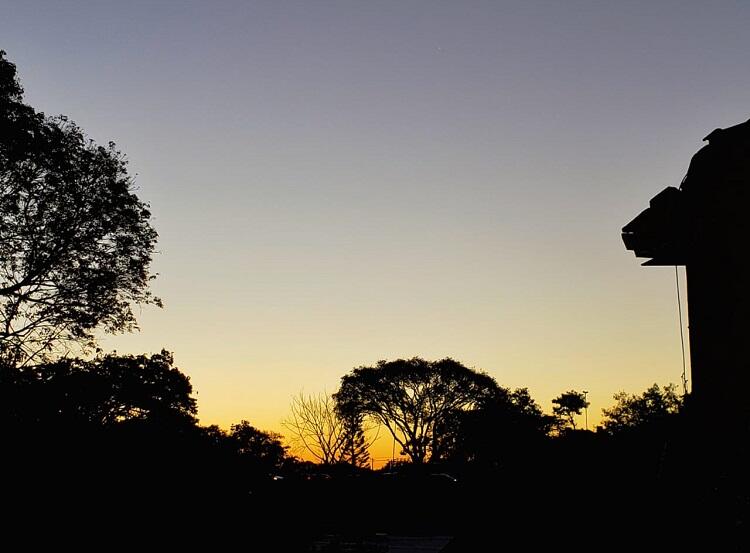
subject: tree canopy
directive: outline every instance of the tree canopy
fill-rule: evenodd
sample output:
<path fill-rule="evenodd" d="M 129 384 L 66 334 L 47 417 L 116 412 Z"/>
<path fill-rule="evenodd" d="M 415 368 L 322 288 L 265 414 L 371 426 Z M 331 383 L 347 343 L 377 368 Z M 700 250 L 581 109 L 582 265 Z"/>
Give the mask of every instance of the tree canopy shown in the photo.
<path fill-rule="evenodd" d="M 268 474 L 280 469 L 286 457 L 286 448 L 281 442 L 282 436 L 273 432 L 265 432 L 253 427 L 247 420 L 243 420 L 239 423 L 232 425 L 228 436 L 241 460 L 253 471 L 257 471 Z"/>
<path fill-rule="evenodd" d="M 553 405 L 553 415 L 557 418 L 559 428 L 571 427 L 574 431 L 576 428 L 575 416 L 580 415 L 582 411 L 590 405 L 586 398 L 586 393 L 571 390 L 560 395 L 552 400 Z"/>
<path fill-rule="evenodd" d="M 387 428 L 409 458 L 415 463 L 422 463 L 439 449 L 435 430 L 457 411 L 472 409 L 497 393 L 498 387 L 494 379 L 487 374 L 470 369 L 450 358 L 434 361 L 429 361 L 416 357 L 408 360 L 380 361 L 373 367 L 362 366 L 342 377 L 340 389 L 334 396 L 342 413 L 358 413 L 372 418 Z"/>
<path fill-rule="evenodd" d="M 105 146 L 97 145 L 74 123 L 63 116 L 49 118 L 23 103 L 23 90 L 16 77 L 16 68 L 0 50 L 0 354 L 6 362 L 27 364 L 56 352 L 64 352 L 73 344 L 92 345 L 96 328 L 109 332 L 129 331 L 137 326 L 131 304 L 161 304 L 148 289 L 151 261 L 158 235 L 150 223 L 149 206 L 138 199 L 124 157 L 111 141 Z"/>
<path fill-rule="evenodd" d="M 0 371 L 1 401 L 5 421 L 25 425 L 36 424 L 61 426 L 91 425 L 101 427 L 109 427 L 119 423 L 136 420 L 193 424 L 197 409 L 189 378 L 173 365 L 173 355 L 166 350 L 154 355 L 122 356 L 111 354 L 91 360 L 68 359 L 22 368 L 5 367 Z"/>
<path fill-rule="evenodd" d="M 445 420 L 437 432 L 438 452 L 432 455 L 441 459 L 460 462 L 481 462 L 487 464 L 502 464 L 513 458 L 520 458 L 532 453 L 534 449 L 547 435 L 552 418 L 544 414 L 541 408 L 534 400 L 526 388 L 511 390 L 504 387 L 498 387 L 497 391 L 472 410 L 461 410 Z"/>
<path fill-rule="evenodd" d="M 624 392 L 620 392 L 614 395 L 616 403 L 612 408 L 602 410 L 603 415 L 602 424 L 603 429 L 610 433 L 614 433 L 661 424 L 679 412 L 682 405 L 682 401 L 674 384 L 670 384 L 662 388 L 657 384 L 653 384 L 642 395 L 628 394 Z"/>

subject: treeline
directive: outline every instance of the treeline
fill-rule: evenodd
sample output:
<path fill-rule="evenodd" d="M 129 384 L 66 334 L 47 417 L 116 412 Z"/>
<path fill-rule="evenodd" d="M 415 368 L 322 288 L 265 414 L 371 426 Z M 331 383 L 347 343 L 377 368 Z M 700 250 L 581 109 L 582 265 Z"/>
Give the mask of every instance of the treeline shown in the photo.
<path fill-rule="evenodd" d="M 196 416 L 197 404 L 189 378 L 176 367 L 169 351 L 151 355 L 101 355 L 91 360 L 69 358 L 28 366 L 3 365 L 0 369 L 0 422 L 6 444 L 13 443 L 15 455 L 48 449 L 54 441 L 56 451 L 75 456 L 75 450 L 104 452 L 139 451 L 150 458 L 199 459 L 203 466 L 222 467 L 220 473 L 236 472 L 227 483 L 228 488 L 249 490 L 254 482 L 272 477 L 310 472 L 311 467 L 290 454 L 280 435 L 255 428 L 243 420 L 225 430 L 215 426 L 201 426 Z M 500 386 L 491 376 L 471 369 L 452 359 L 433 361 L 417 358 L 382 362 L 372 367 L 360 367 L 343 376 L 340 389 L 332 395 L 300 396 L 292 400 L 292 414 L 284 423 L 294 450 L 327 466 L 339 464 L 361 468 L 370 466 L 368 449 L 378 427 L 399 444 L 400 451 L 414 465 L 429 463 L 457 466 L 501 467 L 525 457 L 551 440 L 563 440 L 578 432 L 574 417 L 588 406 L 581 392 L 569 391 L 556 398 L 553 414 L 545 414 L 525 388 L 513 390 Z M 616 394 L 616 405 L 605 411 L 597 436 L 664 436 L 680 412 L 682 401 L 672 385 L 664 388 L 655 385 L 640 395 Z"/>
<path fill-rule="evenodd" d="M 368 463 L 367 449 L 376 428 L 382 429 L 399 447 L 399 453 L 415 464 L 432 463 L 501 465 L 551 439 L 561 439 L 577 431 L 576 419 L 589 405 L 585 392 L 570 390 L 553 399 L 553 412 L 547 415 L 524 387 L 513 390 L 501 386 L 488 374 L 473 370 L 450 358 L 436 361 L 414 358 L 379 362 L 376 366 L 356 368 L 342 378 L 340 389 L 333 394 L 299 395 L 291 403 L 291 415 L 284 423 L 293 447 L 324 464 L 347 463 L 365 467 Z M 663 434 L 679 413 L 683 402 L 673 384 L 662 388 L 655 384 L 641 395 L 616 394 L 614 406 L 604 410 L 601 425 L 597 430 L 600 436 Z"/>
<path fill-rule="evenodd" d="M 244 420 L 226 430 L 213 426 L 201 426 L 196 417 L 197 407 L 189 377 L 174 367 L 171 353 L 163 351 L 159 354 L 134 356 L 103 355 L 92 360 L 68 359 L 22 367 L 7 365 L 0 367 L 0 427 L 5 448 L 5 467 L 13 466 L 13 474 L 28 476 L 13 481 L 22 497 L 34 488 L 45 496 L 79 498 L 90 494 L 103 499 L 142 500 L 155 496 L 174 501 L 183 495 L 229 497 L 245 494 L 268 475 L 284 471 L 291 461 L 279 435 L 257 429 Z"/>
<path fill-rule="evenodd" d="M 480 536 L 498 516 L 515 525 L 543 524 L 549 529 L 571 521 L 574 511 L 593 501 L 606 502 L 611 525 L 643 524 L 642 515 L 665 500 L 674 501 L 685 472 L 682 452 L 685 410 L 673 387 L 653 386 L 640 395 L 618 394 L 595 433 L 575 428 L 571 416 L 586 403 L 577 391 L 561 393 L 552 414 L 545 414 L 526 389 L 507 389 L 488 376 L 451 359 L 429 361 L 419 358 L 380 362 L 372 367 L 359 367 L 344 375 L 335 394 L 296 397 L 286 423 L 287 435 L 294 445 L 319 454 L 318 463 L 305 462 L 292 455 L 281 436 L 241 421 L 227 429 L 201 425 L 196 416 L 197 404 L 189 378 L 174 366 L 172 355 L 164 351 L 153 355 L 102 355 L 90 360 L 71 358 L 25 366 L 3 365 L 0 370 L 0 436 L 5 452 L 5 498 L 21 509 L 44 508 L 67 517 L 70 505 L 84 505 L 84 512 L 96 518 L 113 509 L 123 517 L 151 520 L 165 510 L 176 516 L 218 517 L 257 528 L 285 528 L 283 538 L 301 551 L 321 534 L 434 533 Z M 379 471 L 369 471 L 368 450 L 376 426 L 396 441 L 409 461 L 390 464 Z M 537 501 L 561 501 L 562 512 L 537 512 Z M 242 534 L 238 526 L 229 533 L 233 539 Z M 642 504 L 646 496 L 656 500 L 652 505 Z"/>

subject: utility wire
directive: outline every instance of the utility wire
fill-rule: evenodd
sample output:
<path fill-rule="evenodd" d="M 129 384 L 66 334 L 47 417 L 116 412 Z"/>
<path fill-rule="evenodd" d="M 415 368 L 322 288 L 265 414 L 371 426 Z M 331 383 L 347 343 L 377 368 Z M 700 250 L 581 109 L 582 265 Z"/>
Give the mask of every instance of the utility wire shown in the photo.
<path fill-rule="evenodd" d="M 679 275 L 678 266 L 675 266 L 675 273 L 678 309 L 678 315 L 680 332 L 680 336 L 682 359 L 682 375 L 681 375 L 683 391 L 683 395 L 686 396 L 688 392 L 687 391 L 686 361 L 685 344 L 683 326 L 683 321 L 680 288 Z"/>

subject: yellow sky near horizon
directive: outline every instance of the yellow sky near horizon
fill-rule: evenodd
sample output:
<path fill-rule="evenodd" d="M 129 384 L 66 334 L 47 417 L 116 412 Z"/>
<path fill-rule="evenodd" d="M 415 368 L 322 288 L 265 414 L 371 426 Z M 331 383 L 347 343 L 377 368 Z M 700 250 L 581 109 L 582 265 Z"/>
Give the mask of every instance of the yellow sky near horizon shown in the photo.
<path fill-rule="evenodd" d="M 175 350 L 176 365 L 191 378 L 197 398 L 201 424 L 217 424 L 225 429 L 243 419 L 259 428 L 285 434 L 282 420 L 289 415 L 292 397 L 299 393 L 335 392 L 340 378 L 355 366 L 373 364 L 379 359 L 420 356 L 431 360 L 450 356 L 473 368 L 486 371 L 503 386 L 511 388 L 527 387 L 545 412 L 552 413 L 551 399 L 568 390 L 589 391 L 588 424 L 593 430 L 601 419 L 601 409 L 614 405 L 614 392 L 640 393 L 652 384 L 679 383 L 682 365 L 676 309 L 673 268 L 642 268 L 631 258 L 637 276 L 643 276 L 642 287 L 653 286 L 663 293 L 663 301 L 655 306 L 624 300 L 607 302 L 613 313 L 594 303 L 582 306 L 568 301 L 552 306 L 545 302 L 531 302 L 529 307 L 545 307 L 544 315 L 529 310 L 511 320 L 513 333 L 508 333 L 509 324 L 478 303 L 470 318 L 478 322 L 475 332 L 438 320 L 419 316 L 410 326 L 415 337 L 391 336 L 385 323 L 378 333 L 373 323 L 363 331 L 353 332 L 352 325 L 311 330 L 294 343 L 295 332 L 283 323 L 276 333 L 268 331 L 262 348 L 253 349 L 236 333 L 206 334 L 233 345 L 223 349 L 219 343 L 185 343 Z M 152 320 L 168 316 L 169 302 L 164 310 L 148 308 L 141 315 L 142 331 L 138 334 L 103 338 L 103 345 L 125 351 L 158 351 L 164 331 L 151 330 Z M 391 457 L 393 443 L 385 429 L 371 450 L 381 464 Z M 575 307 L 576 316 L 569 318 L 577 324 L 566 324 L 565 310 Z M 389 356 L 372 344 L 379 342 L 392 349 Z M 171 326 L 172 333 L 193 331 L 188 320 L 187 329 Z M 407 350 L 407 343 L 422 343 L 416 352 Z M 370 351 L 368 358 L 358 357 L 353 350 Z M 578 417 L 579 427 L 584 427 L 584 415 Z M 479 355 L 469 356 L 468 350 L 475 349 Z"/>

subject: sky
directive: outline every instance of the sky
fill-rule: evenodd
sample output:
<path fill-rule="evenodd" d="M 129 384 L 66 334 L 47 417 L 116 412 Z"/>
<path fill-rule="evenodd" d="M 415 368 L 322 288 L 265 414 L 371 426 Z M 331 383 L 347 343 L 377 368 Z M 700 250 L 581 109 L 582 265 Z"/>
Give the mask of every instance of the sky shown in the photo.
<path fill-rule="evenodd" d="M 150 203 L 159 239 L 153 288 L 166 307 L 139 310 L 140 333 L 102 339 L 102 348 L 128 354 L 169 349 L 196 389 L 201 423 L 227 426 L 244 418 L 260 428 L 280 431 L 293 394 L 336 390 L 340 377 L 354 367 L 400 357 L 453 358 L 490 374 L 503 386 L 526 387 L 547 411 L 554 396 L 571 389 L 588 390 L 590 426 L 619 390 L 638 394 L 653 383 L 679 383 L 682 369 L 674 269 L 644 267 L 623 247 L 619 231 L 665 186 L 677 186 L 705 134 L 750 118 L 750 5 L 742 2 L 566 2 L 380 1 L 376 2 L 130 1 L 0 1 L 0 46 L 17 66 L 28 103 L 44 113 L 69 115 L 98 143 L 113 140 L 128 157 L 141 199 Z"/>

